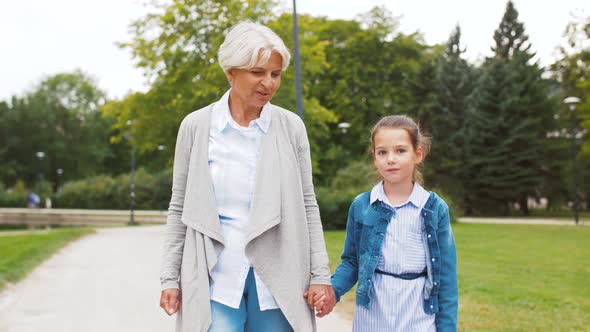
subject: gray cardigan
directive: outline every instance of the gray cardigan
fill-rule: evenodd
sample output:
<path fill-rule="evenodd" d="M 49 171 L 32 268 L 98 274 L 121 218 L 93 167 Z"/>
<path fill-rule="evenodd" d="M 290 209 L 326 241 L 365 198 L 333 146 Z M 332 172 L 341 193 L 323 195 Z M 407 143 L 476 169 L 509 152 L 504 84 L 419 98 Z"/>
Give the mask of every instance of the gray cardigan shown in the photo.
<path fill-rule="evenodd" d="M 330 284 L 330 273 L 320 217 L 313 186 L 309 144 L 305 127 L 302 121 L 293 113 L 273 105 L 271 123 L 269 129 L 262 140 L 251 210 L 250 223 L 246 236 L 246 254 L 257 273 L 271 292 L 280 308 L 295 331 L 316 331 L 315 318 L 302 295 L 310 284 Z M 211 323 L 210 304 L 210 274 L 225 244 L 217 212 L 213 185 L 208 165 L 208 141 L 211 105 L 190 114 L 182 121 L 178 134 L 175 153 L 172 195 L 167 218 L 161 275 L 162 288 L 181 288 L 181 303 L 177 316 L 176 332 L 198 331 L 207 331 Z"/>

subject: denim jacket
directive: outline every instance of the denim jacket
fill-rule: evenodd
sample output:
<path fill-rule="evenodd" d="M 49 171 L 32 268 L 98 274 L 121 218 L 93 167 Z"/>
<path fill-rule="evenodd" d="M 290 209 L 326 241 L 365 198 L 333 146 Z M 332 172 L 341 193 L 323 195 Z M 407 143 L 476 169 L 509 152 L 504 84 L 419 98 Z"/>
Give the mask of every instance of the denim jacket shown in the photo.
<path fill-rule="evenodd" d="M 438 332 L 445 331 L 457 331 L 458 288 L 456 262 L 456 249 L 451 227 L 448 207 L 444 200 L 432 192 L 420 213 L 426 257 L 427 275 L 424 291 L 424 309 L 427 314 L 435 314 L 435 323 Z M 356 303 L 369 309 L 371 287 L 374 272 L 379 259 L 384 237 L 392 215 L 392 210 L 379 200 L 370 205 L 370 192 L 365 192 L 355 198 L 349 210 L 346 232 L 346 238 L 340 264 L 332 277 L 332 284 L 336 295 L 337 301 L 358 282 L 356 293 Z"/>

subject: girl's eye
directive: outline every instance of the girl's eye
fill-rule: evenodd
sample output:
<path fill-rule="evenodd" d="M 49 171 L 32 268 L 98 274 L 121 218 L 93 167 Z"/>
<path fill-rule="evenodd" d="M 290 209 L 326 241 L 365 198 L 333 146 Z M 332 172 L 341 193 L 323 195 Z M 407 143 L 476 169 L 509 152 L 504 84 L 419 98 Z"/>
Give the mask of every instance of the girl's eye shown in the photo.
<path fill-rule="evenodd" d="M 380 155 L 385 155 L 386 153 L 386 151 L 380 150 L 382 151 L 378 151 L 377 154 Z"/>
<path fill-rule="evenodd" d="M 404 149 L 398 149 L 397 152 L 401 154 L 406 152 L 406 150 Z"/>

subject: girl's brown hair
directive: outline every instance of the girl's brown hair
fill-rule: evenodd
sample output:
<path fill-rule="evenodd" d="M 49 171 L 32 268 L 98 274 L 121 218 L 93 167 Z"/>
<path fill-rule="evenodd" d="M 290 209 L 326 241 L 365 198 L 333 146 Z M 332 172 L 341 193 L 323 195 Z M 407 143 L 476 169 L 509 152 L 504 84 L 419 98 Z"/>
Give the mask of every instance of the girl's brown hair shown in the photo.
<path fill-rule="evenodd" d="M 430 150 L 431 144 L 431 139 L 422 133 L 419 127 L 413 119 L 405 115 L 393 115 L 391 116 L 387 116 L 382 118 L 376 123 L 371 132 L 371 152 L 374 158 L 375 148 L 375 137 L 378 131 L 378 130 L 386 128 L 393 129 L 404 129 L 409 134 L 414 152 L 420 147 L 422 151 L 422 161 L 414 171 L 414 180 L 423 185 L 423 176 L 418 168 L 422 166 L 424 161 Z"/>

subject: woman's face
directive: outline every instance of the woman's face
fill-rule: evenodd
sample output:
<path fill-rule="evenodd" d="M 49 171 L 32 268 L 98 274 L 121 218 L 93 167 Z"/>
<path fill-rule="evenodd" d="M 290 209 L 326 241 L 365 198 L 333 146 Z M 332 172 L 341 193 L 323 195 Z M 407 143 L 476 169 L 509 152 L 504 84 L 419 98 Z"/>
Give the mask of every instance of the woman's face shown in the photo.
<path fill-rule="evenodd" d="M 281 82 L 282 66 L 282 58 L 279 53 L 273 52 L 268 61 L 264 64 L 258 64 L 248 70 L 242 69 L 232 69 L 225 74 L 232 87 L 231 97 L 236 98 L 237 101 L 248 109 L 260 110 L 264 105 L 270 101 L 280 86 Z"/>

